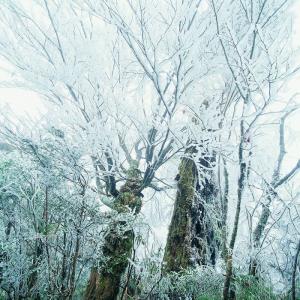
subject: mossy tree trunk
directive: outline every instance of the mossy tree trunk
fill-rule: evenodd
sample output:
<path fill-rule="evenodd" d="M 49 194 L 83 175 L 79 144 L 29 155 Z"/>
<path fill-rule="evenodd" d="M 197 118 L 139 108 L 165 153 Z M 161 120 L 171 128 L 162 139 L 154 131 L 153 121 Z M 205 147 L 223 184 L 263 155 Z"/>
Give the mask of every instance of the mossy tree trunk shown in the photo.
<path fill-rule="evenodd" d="M 113 222 L 108 229 L 103 247 L 103 254 L 107 262 L 99 268 L 93 267 L 91 271 L 89 281 L 86 289 L 85 296 L 85 300 L 112 300 L 117 299 L 120 289 L 120 285 L 122 277 L 128 265 L 128 259 L 131 257 L 134 243 L 134 233 L 127 221 L 123 220 Z M 136 168 L 133 170 L 129 170 L 127 182 L 120 189 L 120 191 L 114 202 L 114 210 L 120 214 L 130 212 L 139 213 L 141 208 L 141 198 L 139 172 Z"/>
<path fill-rule="evenodd" d="M 173 271 L 180 271 L 181 269 L 185 269 L 191 265 L 191 251 L 192 207 L 195 193 L 197 178 L 197 170 L 194 161 L 188 157 L 184 157 L 181 161 L 179 169 L 179 175 L 178 186 L 172 219 L 170 225 L 164 257 L 164 271 L 168 272 Z"/>
<path fill-rule="evenodd" d="M 105 240 L 105 244 L 103 248 L 103 255 L 108 258 L 102 269 L 93 268 L 91 272 L 89 281 L 85 296 L 85 299 L 110 300 L 117 299 L 120 288 L 121 278 L 127 267 L 128 263 L 128 258 L 130 258 L 132 251 L 134 239 L 133 231 L 131 230 L 127 231 L 120 235 L 119 227 L 126 224 L 116 224 L 111 226 Z"/>
<path fill-rule="evenodd" d="M 214 226 L 221 224 L 213 224 L 213 217 L 212 213 L 208 213 L 207 206 L 214 207 L 214 213 L 217 213 L 219 205 L 217 205 L 218 190 L 214 172 L 215 154 L 207 155 L 204 152 L 198 163 L 198 174 L 197 183 L 192 212 L 192 241 L 193 257 L 196 264 L 204 265 L 209 264 L 214 266 L 216 262 L 219 245 L 219 239 L 215 234 Z"/>
<path fill-rule="evenodd" d="M 206 210 L 206 204 L 216 198 L 217 191 L 211 166 L 214 160 L 213 156 L 203 156 L 198 162 L 198 167 L 192 157 L 198 152 L 197 148 L 193 146 L 186 151 L 186 156 L 181 159 L 179 170 L 179 176 L 178 185 L 175 203 L 164 255 L 164 272 L 179 271 L 197 265 L 214 264 L 216 257 L 216 240 L 214 234 L 213 228 L 210 223 Z"/>

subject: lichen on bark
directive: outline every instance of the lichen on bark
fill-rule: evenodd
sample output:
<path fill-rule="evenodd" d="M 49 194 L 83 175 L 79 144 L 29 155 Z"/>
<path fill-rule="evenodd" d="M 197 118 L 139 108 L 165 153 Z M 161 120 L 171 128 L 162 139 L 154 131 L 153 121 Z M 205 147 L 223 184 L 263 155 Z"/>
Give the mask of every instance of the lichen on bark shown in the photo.
<path fill-rule="evenodd" d="M 179 176 L 178 186 L 172 219 L 170 225 L 166 248 L 165 247 L 164 262 L 165 263 L 164 272 L 177 271 L 188 268 L 191 264 L 190 258 L 191 256 L 190 238 L 191 232 L 191 216 L 192 212 L 191 210 L 195 193 L 197 173 L 195 163 L 191 157 L 184 157 L 181 161 L 179 169 Z"/>
<path fill-rule="evenodd" d="M 107 259 L 105 263 L 100 270 L 94 267 L 91 273 L 89 282 L 84 299 L 105 300 L 109 300 L 116 299 L 120 288 L 121 276 L 126 270 L 128 263 L 128 258 L 130 258 L 132 250 L 134 237 L 132 229 L 121 233 L 118 227 L 124 225 L 119 222 L 111 225 L 108 233 L 105 239 L 105 243 L 103 249 L 103 254 Z"/>
<path fill-rule="evenodd" d="M 128 265 L 128 261 L 132 254 L 134 239 L 134 233 L 129 220 L 126 219 L 126 213 L 138 214 L 140 211 L 142 203 L 140 190 L 141 180 L 141 175 L 136 164 L 133 163 L 127 171 L 127 178 L 125 184 L 121 187 L 117 197 L 114 200 L 113 208 L 118 216 L 110 225 L 106 234 L 102 251 L 105 258 L 105 263 L 101 264 L 100 268 L 94 267 L 92 268 L 88 284 L 86 289 L 85 296 L 85 300 L 112 300 L 117 299 L 120 289 L 120 285 L 122 277 Z M 125 218 L 117 218 L 122 216 L 124 213 Z"/>
<path fill-rule="evenodd" d="M 214 155 L 201 155 L 202 157 L 196 162 L 194 156 L 198 153 L 199 148 L 195 146 L 191 146 L 186 151 L 185 155 L 180 161 L 177 191 L 173 214 L 169 230 L 164 257 L 164 264 L 163 268 L 164 272 L 180 271 L 196 265 L 214 264 L 216 257 L 216 238 L 208 216 L 206 210 L 206 204 L 216 199 L 217 195 L 217 190 L 213 174 L 214 170 L 209 164 L 214 163 Z M 204 181 L 200 184 L 200 180 Z"/>

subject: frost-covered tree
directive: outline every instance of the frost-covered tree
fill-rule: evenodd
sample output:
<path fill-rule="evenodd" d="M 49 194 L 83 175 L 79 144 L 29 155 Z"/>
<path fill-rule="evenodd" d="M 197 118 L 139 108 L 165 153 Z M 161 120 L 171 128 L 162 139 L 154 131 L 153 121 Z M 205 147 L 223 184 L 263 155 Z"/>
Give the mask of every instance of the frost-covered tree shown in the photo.
<path fill-rule="evenodd" d="M 296 283 L 298 241 L 291 225 L 285 238 L 293 244 L 293 250 L 287 254 L 282 247 L 285 226 L 297 223 L 297 186 L 288 190 L 299 168 L 298 162 L 290 169 L 286 167 L 285 120 L 298 111 L 294 98 L 282 102 L 281 90 L 297 70 L 290 42 L 292 29 L 288 15 L 292 0 L 235 1 L 203 0 L 181 0 L 159 1 L 138 0 L 108 1 L 104 0 L 60 1 L 37 0 L 30 4 L 13 0 L 0 0 L 0 54 L 7 64 L 10 79 L 4 84 L 32 90 L 47 101 L 48 113 L 35 129 L 32 123 L 25 129 L 6 118 L 1 128 L 1 137 L 15 149 L 12 159 L 21 189 L 13 184 L 18 199 L 28 199 L 28 217 L 15 225 L 10 219 L 20 215 L 21 201 L 12 212 L 9 204 L 3 206 L 4 240 L 6 232 L 19 225 L 13 238 L 14 247 L 0 255 L 7 263 L 1 271 L 6 282 L 3 287 L 11 297 L 49 296 L 71 298 L 85 288 L 85 299 L 115 299 L 138 294 L 130 284 L 134 263 L 129 263 L 135 254 L 136 229 L 142 217 L 143 204 L 153 190 L 162 204 L 166 189 L 177 190 L 162 266 L 162 274 L 153 287 L 146 291 L 151 298 L 163 277 L 174 276 L 173 271 L 180 273 L 208 265 L 213 269 L 225 272 L 223 299 L 229 299 L 238 290 L 232 280 L 239 268 L 257 278 L 266 276 L 271 267 L 275 269 L 273 260 L 263 263 L 265 243 L 281 250 L 282 261 L 276 264 L 282 277 Z M 16 245 L 20 245 L 24 264 L 20 281 L 11 284 L 9 271 L 16 258 Z M 261 138 L 270 136 L 268 129 L 280 121 L 277 148 L 264 154 L 265 141 Z M 22 238 L 21 225 L 29 229 L 28 238 L 36 237 L 29 247 Z M 1 199 L 13 198 L 5 187 L 11 181 L 5 178 L 1 192 Z M 283 211 L 278 220 L 274 221 L 278 200 Z M 289 202 L 293 217 L 288 217 L 283 207 Z M 288 256 L 286 273 L 282 272 L 284 256 Z M 5 177 L 12 171 L 4 159 Z M 21 175 L 24 168 L 31 185 Z M 181 297 L 171 290 L 168 297 Z M 240 260 L 240 250 L 247 259 Z M 176 174 L 173 165 L 179 168 Z"/>
<path fill-rule="evenodd" d="M 87 293 L 88 299 L 94 292 L 100 297 L 113 297 L 118 293 L 121 275 L 125 271 L 132 248 L 133 234 L 130 223 L 140 211 L 142 192 L 145 188 L 160 190 L 160 180 L 155 178 L 156 171 L 182 148 L 172 133 L 172 122 L 177 105 L 161 95 L 158 86 L 153 92 L 149 85 L 149 80 L 143 80 L 143 74 L 139 75 L 140 67 L 136 67 L 132 61 L 132 52 L 120 49 L 125 45 L 118 38 L 118 31 L 72 3 L 63 3 L 37 2 L 35 6 L 31 7 L 12 1 L 3 1 L 2 20 L 7 37 L 1 40 L 2 55 L 19 71 L 14 83 L 35 91 L 53 103 L 51 116 L 49 121 L 56 126 L 61 133 L 69 137 L 80 150 L 81 155 L 89 158 L 87 168 L 90 173 L 93 168 L 95 184 L 93 190 L 97 192 L 103 204 L 125 218 L 119 217 L 108 231 L 103 248 L 105 254 L 109 259 L 110 270 L 103 266 L 99 272 L 99 262 L 95 260 Z M 136 106 L 134 100 L 138 97 L 141 105 Z M 174 84 L 168 79 L 168 85 L 175 89 Z M 149 101 L 149 97 L 155 97 L 155 102 Z M 18 41 L 22 35 L 22 46 Z M 136 90 L 140 84 L 139 92 L 131 92 Z M 102 35 L 108 37 L 104 42 Z M 95 290 L 96 285 L 101 290 Z M 14 46 L 18 44 L 19 50 Z"/>
<path fill-rule="evenodd" d="M 49 132 L 44 132 L 42 140 L 34 141 L 13 135 L 14 150 L 8 154 L 1 152 L 1 219 L 3 223 L 1 236 L 2 246 L 2 266 L 1 287 L 7 292 L 7 296 L 18 299 L 32 297 L 41 298 L 48 294 L 55 298 L 68 299 L 74 296 L 79 290 L 84 288 L 82 278 L 87 278 L 87 265 L 95 255 L 103 256 L 101 248 L 103 233 L 110 222 L 110 217 L 100 212 L 95 201 L 95 193 L 90 190 L 89 186 L 91 178 L 84 170 L 85 166 L 79 148 L 70 148 L 63 136 L 54 129 Z"/>

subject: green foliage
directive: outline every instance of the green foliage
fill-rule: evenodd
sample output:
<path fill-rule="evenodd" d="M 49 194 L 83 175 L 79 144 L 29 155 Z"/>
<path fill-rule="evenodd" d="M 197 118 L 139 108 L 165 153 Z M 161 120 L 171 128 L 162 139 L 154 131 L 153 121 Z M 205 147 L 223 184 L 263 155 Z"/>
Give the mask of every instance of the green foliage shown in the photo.
<path fill-rule="evenodd" d="M 222 281 L 223 279 L 221 275 L 217 273 L 212 269 L 208 267 L 199 267 L 195 269 L 188 269 L 184 271 L 177 273 L 172 273 L 166 276 L 166 277 L 162 282 L 162 286 L 165 285 L 165 281 L 170 283 L 168 292 L 170 300 L 173 297 L 180 297 L 183 299 L 195 298 L 199 297 L 210 299 L 220 299 L 222 290 Z"/>
<path fill-rule="evenodd" d="M 133 299 L 144 299 L 148 297 L 151 299 L 194 299 L 198 300 L 211 299 L 221 299 L 222 292 L 223 278 L 222 274 L 218 273 L 210 267 L 200 266 L 196 268 L 191 268 L 177 272 L 172 272 L 162 275 L 161 270 L 161 259 L 164 251 L 162 251 L 152 253 L 152 255 L 139 262 L 135 262 L 135 266 L 131 280 L 130 285 L 133 294 L 136 298 Z"/>
<path fill-rule="evenodd" d="M 262 280 L 261 280 L 249 275 L 240 275 L 235 278 L 235 287 L 236 297 L 237 299 L 246 300 L 274 300 L 279 298 L 275 295 L 270 286 L 266 285 L 268 284 Z"/>
<path fill-rule="evenodd" d="M 130 287 L 132 294 L 132 299 L 143 299 L 149 297 L 149 299 L 158 299 L 171 300 L 175 299 L 188 300 L 192 299 L 197 300 L 218 300 L 222 299 L 222 295 L 224 280 L 224 276 L 212 268 L 205 266 L 183 270 L 180 272 L 171 272 L 162 276 L 161 269 L 161 260 L 163 251 L 154 252 L 149 256 L 139 262 L 135 262 L 134 269 L 130 283 Z M 275 294 L 268 282 L 261 280 L 249 275 L 237 274 L 234 278 L 232 285 L 235 295 L 235 300 L 262 300 L 289 299 L 279 295 Z"/>

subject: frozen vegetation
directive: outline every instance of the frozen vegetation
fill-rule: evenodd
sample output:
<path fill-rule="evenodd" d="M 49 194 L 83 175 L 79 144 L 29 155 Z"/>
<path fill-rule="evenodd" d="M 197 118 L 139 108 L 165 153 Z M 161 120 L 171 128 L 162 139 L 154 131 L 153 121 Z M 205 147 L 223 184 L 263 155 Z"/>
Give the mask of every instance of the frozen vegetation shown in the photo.
<path fill-rule="evenodd" d="M 42 100 L 44 111 L 32 117 L 19 117 L 8 107 L 0 111 L 0 299 L 82 299 L 89 300 L 178 299 L 211 300 L 300 299 L 300 142 L 299 119 L 299 58 L 294 27 L 296 1 L 290 0 L 0 0 L 0 62 L 1 70 L 0 91 L 9 88 L 31 92 Z M 21 101 L 25 107 L 32 99 L 24 97 Z"/>

